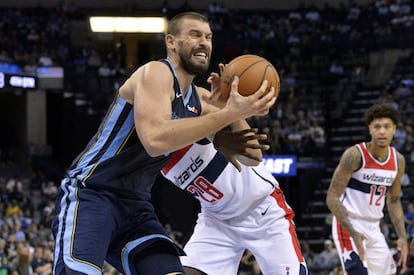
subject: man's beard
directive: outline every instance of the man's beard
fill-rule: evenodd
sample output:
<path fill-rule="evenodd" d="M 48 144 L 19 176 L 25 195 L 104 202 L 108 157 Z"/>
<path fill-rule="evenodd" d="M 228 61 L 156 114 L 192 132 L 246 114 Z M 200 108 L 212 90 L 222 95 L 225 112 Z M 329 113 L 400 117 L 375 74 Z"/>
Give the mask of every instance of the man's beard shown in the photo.
<path fill-rule="evenodd" d="M 192 62 L 191 61 L 191 55 L 187 59 L 184 53 L 180 52 L 179 54 L 181 63 L 184 69 L 189 73 L 193 75 L 199 76 L 202 75 L 207 72 L 207 71 L 209 67 L 209 62 L 208 62 L 204 64 L 195 64 Z"/>

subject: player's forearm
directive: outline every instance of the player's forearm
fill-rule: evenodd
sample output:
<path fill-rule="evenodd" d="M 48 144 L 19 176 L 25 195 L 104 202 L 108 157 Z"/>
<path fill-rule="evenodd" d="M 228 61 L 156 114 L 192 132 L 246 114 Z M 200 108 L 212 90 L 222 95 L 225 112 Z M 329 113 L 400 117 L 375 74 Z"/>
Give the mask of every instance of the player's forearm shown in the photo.
<path fill-rule="evenodd" d="M 399 197 L 391 197 L 391 196 L 387 198 L 387 208 L 390 219 L 393 225 L 397 235 L 400 238 L 406 239 L 408 238 L 407 233 L 405 227 L 405 219 L 400 199 Z"/>
<path fill-rule="evenodd" d="M 328 208 L 338 221 L 345 229 L 351 237 L 354 234 L 355 230 L 351 223 L 350 222 L 348 217 L 348 213 L 346 209 L 340 201 L 336 198 L 330 198 L 328 197 L 326 201 L 327 205 Z"/>
<path fill-rule="evenodd" d="M 250 129 L 250 125 L 248 124 L 246 120 L 237 120 L 230 125 L 232 131 L 234 132 L 243 130 L 248 129 Z M 257 143 L 258 143 L 257 139 L 256 142 Z"/>
<path fill-rule="evenodd" d="M 169 120 L 157 127 L 156 130 L 151 133 L 138 133 L 139 136 L 148 154 L 154 157 L 175 151 L 197 141 L 213 134 L 235 121 L 234 116 L 232 116 L 224 109 L 219 111 L 198 117 L 194 118 L 185 118 L 173 120 Z"/>
<path fill-rule="evenodd" d="M 246 120 L 237 120 L 231 124 L 231 128 L 233 132 L 238 131 L 240 131 L 246 129 L 250 129 L 250 125 L 248 124 Z M 262 150 L 258 149 L 246 148 L 246 150 L 250 155 L 255 157 L 255 159 L 262 159 L 263 155 Z M 251 166 L 255 166 L 259 164 L 261 162 L 257 161 L 256 161 L 251 158 L 246 158 L 242 156 L 238 156 L 239 160 L 246 165 Z M 254 139 L 249 141 L 248 142 L 248 143 L 255 144 L 259 144 L 259 140 L 258 139 Z"/>

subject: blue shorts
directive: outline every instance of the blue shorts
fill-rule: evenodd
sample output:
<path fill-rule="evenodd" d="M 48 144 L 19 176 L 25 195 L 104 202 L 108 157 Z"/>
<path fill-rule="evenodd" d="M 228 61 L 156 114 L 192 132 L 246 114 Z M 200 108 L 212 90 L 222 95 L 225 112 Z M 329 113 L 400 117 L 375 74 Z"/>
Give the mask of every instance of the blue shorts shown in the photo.
<path fill-rule="evenodd" d="M 142 198 L 135 193 L 117 189 L 83 187 L 74 179 L 64 178 L 62 182 L 60 192 L 56 201 L 56 215 L 52 224 L 53 235 L 55 239 L 54 266 L 53 274 L 102 274 L 102 267 L 105 260 L 121 272 L 125 274 L 134 274 L 134 258 L 139 253 L 145 253 L 145 248 L 158 244 L 165 248 L 166 243 L 169 251 L 177 255 L 185 254 L 166 234 L 154 211 L 152 204 L 146 196 Z"/>

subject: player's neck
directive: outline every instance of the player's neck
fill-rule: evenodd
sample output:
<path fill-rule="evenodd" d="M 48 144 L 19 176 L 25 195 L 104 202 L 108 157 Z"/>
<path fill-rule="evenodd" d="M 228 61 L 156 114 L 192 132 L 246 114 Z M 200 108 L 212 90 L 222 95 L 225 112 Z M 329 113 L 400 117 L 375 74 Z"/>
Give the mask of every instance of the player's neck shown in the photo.
<path fill-rule="evenodd" d="M 168 56 L 167 58 L 174 68 L 175 72 L 180 84 L 181 88 L 185 88 L 186 87 L 188 88 L 196 76 L 197 75 L 191 74 L 183 67 L 183 66 L 179 59 L 175 58 L 171 56 Z"/>
<path fill-rule="evenodd" d="M 376 145 L 372 142 L 368 142 L 366 143 L 367 149 L 374 158 L 379 161 L 384 161 L 386 160 L 388 156 L 388 152 L 389 146 L 384 147 L 374 146 Z"/>
<path fill-rule="evenodd" d="M 178 61 L 170 57 L 168 57 L 168 59 L 172 64 L 174 68 L 179 84 L 182 94 L 185 97 L 189 88 L 195 77 L 195 75 L 192 75 L 187 72 Z"/>
<path fill-rule="evenodd" d="M 183 97 L 185 97 L 187 93 L 188 92 L 192 82 L 193 78 L 189 78 L 185 76 L 184 77 L 180 77 L 180 75 L 178 72 L 178 80 Z"/>

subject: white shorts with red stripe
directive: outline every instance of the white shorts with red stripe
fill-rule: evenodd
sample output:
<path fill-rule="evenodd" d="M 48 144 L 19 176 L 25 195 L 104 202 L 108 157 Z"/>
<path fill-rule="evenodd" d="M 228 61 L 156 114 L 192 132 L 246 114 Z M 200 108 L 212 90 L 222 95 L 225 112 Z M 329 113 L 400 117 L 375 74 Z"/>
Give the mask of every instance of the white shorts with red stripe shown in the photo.
<path fill-rule="evenodd" d="M 332 226 L 332 235 L 338 252 L 340 256 L 342 266 L 344 271 L 346 271 L 348 275 L 359 275 L 363 274 L 376 275 L 384 275 L 395 274 L 397 270 L 395 262 L 391 251 L 380 228 L 380 221 L 369 221 L 361 219 L 349 217 L 349 219 L 355 230 L 366 236 L 366 240 L 364 241 L 365 255 L 365 259 L 363 263 L 360 260 L 353 240 L 346 231 L 339 223 L 334 216 Z"/>
<path fill-rule="evenodd" d="M 193 234 L 183 249 L 187 255 L 180 258 L 183 265 L 195 268 L 209 274 L 236 274 L 242 256 L 245 249 L 251 250 L 257 261 L 263 274 L 270 275 L 304 275 L 308 274 L 305 262 L 301 252 L 300 244 L 297 238 L 295 226 L 293 220 L 294 213 L 287 205 L 280 189 L 276 188 L 272 195 L 267 197 L 256 207 L 250 211 L 238 217 L 227 220 L 220 220 L 205 212 L 200 213 Z"/>

